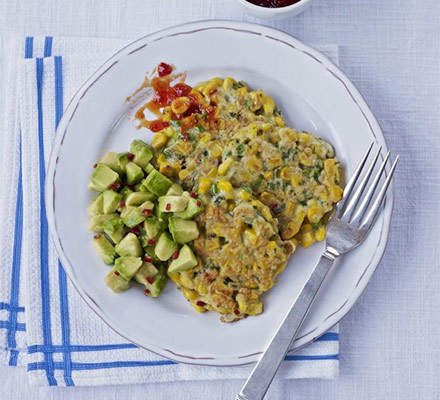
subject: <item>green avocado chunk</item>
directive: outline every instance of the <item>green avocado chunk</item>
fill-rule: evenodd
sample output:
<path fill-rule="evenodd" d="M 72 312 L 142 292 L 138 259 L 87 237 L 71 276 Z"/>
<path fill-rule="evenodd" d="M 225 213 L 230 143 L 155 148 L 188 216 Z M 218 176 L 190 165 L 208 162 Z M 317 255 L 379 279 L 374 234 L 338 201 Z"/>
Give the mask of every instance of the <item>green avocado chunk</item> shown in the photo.
<path fill-rule="evenodd" d="M 128 156 L 128 152 L 123 152 L 125 153 L 119 153 L 118 156 L 118 165 L 120 169 L 124 172 L 126 171 L 126 165 L 128 164 L 129 160 Z"/>
<path fill-rule="evenodd" d="M 167 223 L 166 221 L 155 216 L 154 216 L 147 218 L 144 223 L 144 227 L 148 238 L 155 238 L 162 232 L 167 228 Z"/>
<path fill-rule="evenodd" d="M 169 229 L 174 241 L 179 244 L 183 244 L 193 240 L 199 236 L 199 232 L 197 224 L 195 221 L 180 219 L 182 218 L 170 217 L 169 220 Z"/>
<path fill-rule="evenodd" d="M 87 212 L 90 217 L 97 215 L 103 214 L 103 193 L 99 194 L 97 198 L 91 203 L 87 209 Z"/>
<path fill-rule="evenodd" d="M 145 255 L 151 257 L 154 263 L 157 264 L 161 262 L 158 258 L 155 253 L 155 246 L 153 245 L 148 245 L 144 246 Z"/>
<path fill-rule="evenodd" d="M 125 204 L 128 206 L 139 206 L 142 204 L 147 201 L 153 201 L 157 198 L 156 197 L 155 195 L 149 192 L 132 192 L 126 199 Z M 153 209 L 154 205 L 155 204 L 151 203 L 153 204 Z"/>
<path fill-rule="evenodd" d="M 121 216 L 125 225 L 128 227 L 132 228 L 140 224 L 145 221 L 146 217 L 143 213 L 141 208 L 136 207 L 124 207 L 123 213 L 121 213 Z"/>
<path fill-rule="evenodd" d="M 104 227 L 106 223 L 114 218 L 119 218 L 119 214 L 113 213 L 115 214 L 100 215 L 96 215 L 91 218 L 88 225 L 88 229 L 89 231 L 100 232 L 104 232 Z"/>
<path fill-rule="evenodd" d="M 185 245 L 180 249 L 178 258 L 174 260 L 169 264 L 168 272 L 179 272 L 188 270 L 196 266 L 198 263 L 197 259 L 191 249 L 188 245 Z"/>
<path fill-rule="evenodd" d="M 152 170 L 149 174 L 144 183 L 144 186 L 151 192 L 158 196 L 162 196 L 166 194 L 173 184 L 173 182 L 156 170 Z"/>
<path fill-rule="evenodd" d="M 122 220 L 118 217 L 114 217 L 116 218 L 112 218 L 104 223 L 103 226 L 104 231 L 116 245 L 117 244 L 121 241 L 123 235 L 124 229 L 124 224 Z"/>
<path fill-rule="evenodd" d="M 174 216 L 183 219 L 193 219 L 203 211 L 203 206 L 200 200 L 195 199 L 190 197 L 189 199 L 188 197 L 188 204 L 185 210 L 178 212 L 175 213 Z"/>
<path fill-rule="evenodd" d="M 135 156 L 133 160 L 137 165 L 143 169 L 148 165 L 150 160 L 153 158 L 153 154 L 151 150 L 148 145 L 144 142 L 140 140 L 133 140 L 130 146 L 130 153 Z"/>
<path fill-rule="evenodd" d="M 120 293 L 127 290 L 129 287 L 129 282 L 121 276 L 121 274 L 117 271 L 116 267 L 113 267 L 110 271 L 105 278 L 105 282 L 108 287 L 115 293 Z"/>
<path fill-rule="evenodd" d="M 182 211 L 186 208 L 188 203 L 188 199 L 186 197 L 180 196 L 171 195 L 167 195 L 165 196 L 159 197 L 159 201 L 158 206 L 160 212 L 178 212 Z"/>
<path fill-rule="evenodd" d="M 122 201 L 124 201 L 125 202 L 129 195 L 133 193 L 133 189 L 132 191 L 128 186 L 126 186 L 121 189 L 120 194 L 123 196 Z"/>
<path fill-rule="evenodd" d="M 124 279 L 128 280 L 132 279 L 134 275 L 138 272 L 142 264 L 142 259 L 139 257 L 123 256 L 125 257 L 120 257 L 115 260 L 115 265 L 116 269 Z"/>
<path fill-rule="evenodd" d="M 107 240 L 105 236 L 101 235 L 96 235 L 93 240 L 93 246 L 100 256 L 103 262 L 107 265 L 113 264 L 114 260 L 115 260 L 116 254 L 115 249 L 111 243 Z"/>
<path fill-rule="evenodd" d="M 102 164 L 104 164 L 111 168 L 114 171 L 121 175 L 123 171 L 118 162 L 119 153 L 113 152 L 107 152 L 100 162 Z"/>
<path fill-rule="evenodd" d="M 166 260 L 170 259 L 174 252 L 178 249 L 178 245 L 172 240 L 170 234 L 167 232 L 163 232 L 160 236 L 157 242 L 155 249 L 155 253 L 158 258 L 162 261 L 166 261 Z"/>
<path fill-rule="evenodd" d="M 150 284 L 147 280 L 147 283 L 145 284 L 146 290 L 145 294 L 146 293 L 149 297 L 153 297 L 154 298 L 158 297 L 161 292 L 164 288 L 167 281 L 167 277 L 165 268 L 162 264 L 158 269 L 158 273 L 154 276 L 153 281 L 154 282 Z"/>
<path fill-rule="evenodd" d="M 122 195 L 114 191 L 109 190 L 105 190 L 102 194 L 103 194 L 103 213 L 105 214 L 109 214 L 113 213 L 118 209 L 119 205 L 119 204 L 122 200 Z"/>
<path fill-rule="evenodd" d="M 121 256 L 125 256 L 140 257 L 144 254 L 138 238 L 134 233 L 128 233 L 120 242 L 115 248 L 116 252 Z"/>
<path fill-rule="evenodd" d="M 150 163 L 148 163 L 145 168 L 146 169 L 144 169 L 147 174 L 150 174 L 151 172 L 151 171 L 155 170 L 154 166 Z"/>
<path fill-rule="evenodd" d="M 158 274 L 158 270 L 152 263 L 148 262 L 144 262 L 139 270 L 134 277 L 135 281 L 141 284 L 147 285 L 148 283 L 147 278 L 152 278 Z"/>
<path fill-rule="evenodd" d="M 176 183 L 174 183 L 170 188 L 166 194 L 167 195 L 181 196 L 183 194 L 183 190 L 182 186 Z"/>
<path fill-rule="evenodd" d="M 111 185 L 118 181 L 119 177 L 119 174 L 106 165 L 102 164 L 98 164 L 94 170 L 92 174 L 90 183 L 88 184 L 89 189 L 96 190 L 101 192 L 107 189 Z"/>
<path fill-rule="evenodd" d="M 144 173 L 140 167 L 135 163 L 131 161 L 127 163 L 126 168 L 127 182 L 130 184 L 136 184 L 140 182 L 143 178 L 144 177 Z"/>

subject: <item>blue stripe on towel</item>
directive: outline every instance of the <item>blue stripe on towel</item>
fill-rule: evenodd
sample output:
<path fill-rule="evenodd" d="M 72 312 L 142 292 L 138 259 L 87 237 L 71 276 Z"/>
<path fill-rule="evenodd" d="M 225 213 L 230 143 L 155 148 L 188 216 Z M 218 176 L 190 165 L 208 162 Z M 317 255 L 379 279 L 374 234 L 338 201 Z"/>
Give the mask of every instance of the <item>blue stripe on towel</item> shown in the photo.
<path fill-rule="evenodd" d="M 64 368 L 64 379 L 67 386 L 74 386 L 72 375 L 70 347 L 70 332 L 69 317 L 68 300 L 67 281 L 65 272 L 60 262 L 58 262 L 59 284 L 61 318 L 62 338 L 63 354 Z M 57 128 L 63 112 L 63 86 L 62 63 L 62 59 L 59 55 L 54 58 L 55 64 L 55 127 Z"/>
<path fill-rule="evenodd" d="M 44 53 L 44 57 L 50 57 L 52 54 L 52 46 L 53 38 L 51 37 L 45 37 Z"/>
<path fill-rule="evenodd" d="M 25 44 L 25 58 L 28 59 L 32 58 L 33 56 L 33 37 L 26 37 Z"/>
<path fill-rule="evenodd" d="M 328 355 L 287 355 L 285 358 L 286 361 L 307 361 L 326 360 L 338 360 L 339 358 L 339 354 L 330 354 Z"/>
<path fill-rule="evenodd" d="M 0 310 L 4 310 L 18 312 L 24 312 L 25 308 L 24 307 L 16 306 L 12 306 L 8 303 L 0 302 Z"/>
<path fill-rule="evenodd" d="M 316 341 L 338 341 L 339 339 L 339 334 L 335 332 L 327 332 L 315 340 Z"/>
<path fill-rule="evenodd" d="M 42 302 L 42 309 L 43 339 L 46 346 L 52 346 L 51 329 L 50 304 L 49 271 L 48 246 L 48 228 L 46 216 L 44 193 L 45 175 L 44 142 L 43 114 L 42 103 L 43 68 L 43 58 L 36 58 L 37 101 L 38 111 L 38 132 L 39 154 L 39 162 L 40 220 L 40 270 Z M 44 352 L 45 363 L 47 364 L 46 373 L 49 385 L 53 386 L 58 384 L 54 376 L 54 370 L 52 352 Z"/>
<path fill-rule="evenodd" d="M 26 331 L 26 325 L 23 323 L 16 323 L 15 328 L 16 331 Z M 9 321 L 0 321 L 0 329 L 10 329 L 10 325 Z"/>
<path fill-rule="evenodd" d="M 73 352 L 81 352 L 104 351 L 110 350 L 129 349 L 133 349 L 138 347 L 134 344 L 128 343 L 123 344 L 96 345 L 79 345 L 61 346 L 53 345 L 49 349 L 44 346 L 34 345 L 28 346 L 27 350 L 29 354 L 40 352 L 44 352 L 48 350 L 54 352 L 66 352 L 64 351 Z"/>

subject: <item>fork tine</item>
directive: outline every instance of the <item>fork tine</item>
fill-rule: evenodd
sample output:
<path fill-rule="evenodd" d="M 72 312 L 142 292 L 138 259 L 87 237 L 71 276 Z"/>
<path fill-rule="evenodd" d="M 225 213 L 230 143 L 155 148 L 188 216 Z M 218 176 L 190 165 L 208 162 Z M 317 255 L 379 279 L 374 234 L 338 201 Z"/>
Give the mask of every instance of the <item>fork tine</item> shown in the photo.
<path fill-rule="evenodd" d="M 338 213 L 339 211 L 339 216 L 342 215 L 343 210 L 345 205 L 347 201 L 350 196 L 354 186 L 356 183 L 370 153 L 374 143 L 371 143 L 368 149 L 363 157 L 361 161 L 356 168 L 355 172 L 354 173 L 348 182 L 344 190 L 344 195 L 342 200 L 338 203 L 337 208 Z"/>
<path fill-rule="evenodd" d="M 385 197 L 388 188 L 393 176 L 396 167 L 399 159 L 399 155 L 397 155 L 393 163 L 389 173 L 384 183 L 381 188 L 379 193 L 366 217 L 364 223 L 363 221 L 359 229 L 370 229 L 375 220 L 379 213 L 381 205 Z"/>
<path fill-rule="evenodd" d="M 373 159 L 359 185 L 355 191 L 354 195 L 349 201 L 344 211 L 341 219 L 348 221 L 356 208 L 360 200 L 366 186 L 374 170 L 376 163 L 381 152 L 382 147 L 380 147 Z"/>
<path fill-rule="evenodd" d="M 354 214 L 350 222 L 353 224 L 357 225 L 361 220 L 365 214 L 368 208 L 381 177 L 390 156 L 390 150 L 386 155 L 367 192 L 365 196 L 360 205 Z"/>

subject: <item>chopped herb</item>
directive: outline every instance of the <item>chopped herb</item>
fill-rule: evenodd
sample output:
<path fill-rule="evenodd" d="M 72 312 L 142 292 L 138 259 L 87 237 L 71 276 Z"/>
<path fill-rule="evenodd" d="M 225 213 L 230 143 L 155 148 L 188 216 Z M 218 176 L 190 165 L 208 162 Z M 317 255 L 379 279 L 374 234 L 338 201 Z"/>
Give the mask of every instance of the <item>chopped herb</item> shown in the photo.
<path fill-rule="evenodd" d="M 173 154 L 172 150 L 169 148 L 168 148 L 164 150 L 163 153 L 166 159 L 167 158 L 171 158 Z"/>
<path fill-rule="evenodd" d="M 264 177 L 261 173 L 255 182 L 254 180 L 254 182 L 251 185 L 252 190 L 257 191 L 260 187 L 263 181 Z"/>
<path fill-rule="evenodd" d="M 232 155 L 232 151 L 227 151 L 225 154 L 226 157 L 228 157 Z"/>
<path fill-rule="evenodd" d="M 238 155 L 240 155 L 244 152 L 245 148 L 244 144 L 240 143 L 236 148 L 236 151 Z"/>
<path fill-rule="evenodd" d="M 323 225 L 323 220 L 318 221 L 320 222 L 315 223 L 311 223 L 312 228 L 315 230 L 316 230 L 320 229 Z"/>
<path fill-rule="evenodd" d="M 273 113 L 274 116 L 281 116 L 281 111 L 276 107 L 275 106 Z"/>
<path fill-rule="evenodd" d="M 235 118 L 237 114 L 234 112 L 230 112 L 229 114 L 231 118 Z"/>
<path fill-rule="evenodd" d="M 195 135 L 191 133 L 188 135 L 189 140 L 191 141 L 195 141 L 196 139 L 196 135 Z"/>
<path fill-rule="evenodd" d="M 208 270 L 215 270 L 219 271 L 220 269 L 221 268 L 217 266 L 213 263 L 208 263 L 205 265 L 205 269 Z"/>
<path fill-rule="evenodd" d="M 230 99 L 229 95 L 225 94 L 224 98 L 227 103 L 228 101 L 229 103 Z"/>
<path fill-rule="evenodd" d="M 244 86 L 243 82 L 237 82 L 239 83 L 233 82 L 235 83 L 232 83 L 231 87 L 235 90 L 237 90 L 239 88 L 244 87 Z"/>
<path fill-rule="evenodd" d="M 203 153 L 204 157 L 209 157 L 209 151 L 207 150 L 206 149 Z"/>
<path fill-rule="evenodd" d="M 228 277 L 226 277 L 223 282 L 225 285 L 226 285 L 231 282 L 233 282 L 231 281 L 233 280 Z"/>
<path fill-rule="evenodd" d="M 205 128 L 200 124 L 199 124 L 196 126 L 199 132 L 201 133 L 205 132 Z"/>
<path fill-rule="evenodd" d="M 244 102 L 244 105 L 249 109 L 250 109 L 252 105 L 252 101 L 248 99 Z"/>
<path fill-rule="evenodd" d="M 181 121 L 173 119 L 170 120 L 170 125 L 175 129 L 180 129 L 181 125 Z"/>
<path fill-rule="evenodd" d="M 219 192 L 219 190 L 217 184 L 213 184 L 210 189 L 210 193 L 212 197 L 216 196 Z"/>
<path fill-rule="evenodd" d="M 275 182 L 271 181 L 267 183 L 267 189 L 270 190 L 275 190 L 276 187 Z"/>
<path fill-rule="evenodd" d="M 303 206 L 307 206 L 308 201 L 306 200 L 302 201 L 300 201 L 299 204 Z"/>
<path fill-rule="evenodd" d="M 290 159 L 291 156 L 293 152 L 293 149 L 288 149 L 287 151 L 282 153 L 282 158 L 283 160 Z M 281 149 L 280 150 L 281 152 Z"/>
<path fill-rule="evenodd" d="M 221 203 L 225 198 L 223 195 L 220 195 L 216 197 L 214 201 L 214 204 L 217 205 Z"/>

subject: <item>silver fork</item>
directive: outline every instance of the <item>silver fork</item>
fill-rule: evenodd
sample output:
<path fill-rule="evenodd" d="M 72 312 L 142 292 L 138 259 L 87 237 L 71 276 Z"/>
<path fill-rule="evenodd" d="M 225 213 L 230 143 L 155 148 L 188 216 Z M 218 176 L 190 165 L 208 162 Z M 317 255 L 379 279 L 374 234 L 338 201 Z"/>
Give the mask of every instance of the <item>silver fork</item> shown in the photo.
<path fill-rule="evenodd" d="M 235 400 L 261 400 L 265 395 L 280 365 L 297 335 L 326 276 L 337 257 L 352 250 L 361 244 L 371 229 L 379 212 L 395 170 L 399 157 L 396 157 L 388 174 L 380 187 L 381 178 L 385 175 L 385 168 L 391 153 L 388 152 L 369 185 L 368 184 L 371 179 L 381 152 L 381 148 L 377 151 L 371 163 L 366 165 L 374 144 L 371 144 L 345 188 L 343 199 L 338 203 L 334 214 L 327 224 L 326 249 L 283 321 L 240 392 Z"/>

